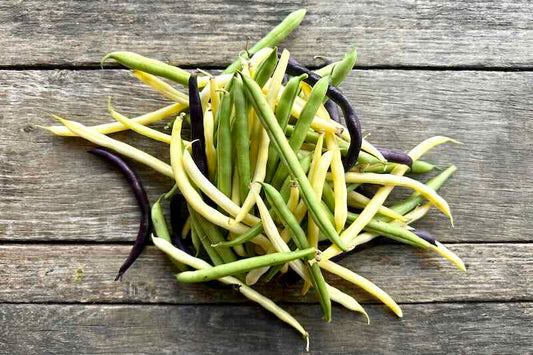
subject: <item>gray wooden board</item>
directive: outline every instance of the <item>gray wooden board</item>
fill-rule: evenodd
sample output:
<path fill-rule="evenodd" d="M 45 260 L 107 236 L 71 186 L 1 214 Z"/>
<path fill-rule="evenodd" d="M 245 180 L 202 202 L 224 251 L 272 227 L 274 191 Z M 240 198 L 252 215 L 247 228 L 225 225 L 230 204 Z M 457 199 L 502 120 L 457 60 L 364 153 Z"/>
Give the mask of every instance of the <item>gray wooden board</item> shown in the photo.
<path fill-rule="evenodd" d="M 468 71 L 359 70 L 354 72 L 342 86 L 360 114 L 364 130 L 371 135 L 369 140 L 379 146 L 407 150 L 426 138 L 435 135 L 451 136 L 465 143 L 461 146 L 449 145 L 436 148 L 426 158 L 444 168 L 454 162 L 460 169 L 441 191 L 450 204 L 457 225 L 453 230 L 445 217 L 435 211 L 417 225 L 434 233 L 439 240 L 450 242 L 477 242 L 530 241 L 529 233 L 533 219 L 533 189 L 529 177 L 533 175 L 533 160 L 530 151 L 533 141 L 531 114 L 533 73 L 527 72 L 490 72 Z M 169 104 L 135 81 L 127 71 L 117 70 L 0 71 L 0 95 L 9 102 L 0 111 L 0 191 L 3 197 L 0 201 L 0 240 L 17 240 L 125 241 L 134 239 L 138 224 L 137 206 L 122 176 L 103 162 L 85 152 L 92 145 L 80 139 L 54 137 L 35 126 L 55 123 L 48 112 L 54 112 L 87 124 L 110 122 L 105 108 L 108 95 L 113 95 L 115 107 L 132 117 Z M 171 181 L 143 167 L 138 168 L 152 200 L 172 186 Z M 131 143 L 168 161 L 168 147 L 161 143 L 153 142 L 131 133 L 122 133 L 114 136 Z"/>
<path fill-rule="evenodd" d="M 359 54 L 358 65 L 429 66 L 531 67 L 533 58 L 533 8 L 529 0 L 495 2 L 478 0 L 461 2 L 445 0 L 436 3 L 430 0 L 416 1 L 334 1 L 320 0 L 305 1 L 300 3 L 276 1 L 245 2 L 241 1 L 123 1 L 110 2 L 92 1 L 4 1 L 0 6 L 0 65 L 96 65 L 104 54 L 110 51 L 125 50 L 134 51 L 176 64 L 197 66 L 204 65 L 220 66 L 230 63 L 244 47 L 247 39 L 254 43 L 285 17 L 288 13 L 301 7 L 308 8 L 308 14 L 298 31 L 285 43 L 305 64 L 317 64 L 313 56 L 320 55 L 338 58 L 351 46 L 357 47 Z"/>
<path fill-rule="evenodd" d="M 149 247 L 134 266 L 125 274 L 121 282 L 113 282 L 118 269 L 129 252 L 129 246 L 105 245 L 0 245 L 0 302 L 164 303 L 180 304 L 225 303 L 241 302 L 247 300 L 230 288 L 216 288 L 203 284 L 178 284 L 173 276 L 176 271 L 156 247 Z M 463 258 L 468 268 L 467 274 L 461 272 L 439 256 L 400 245 L 378 245 L 359 252 L 343 260 L 341 264 L 369 279 L 386 291 L 399 303 L 469 301 L 533 301 L 531 287 L 533 276 L 533 244 L 456 244 L 449 247 Z M 290 302 L 317 302 L 312 292 L 305 299 L 301 295 L 302 282 L 288 282 L 286 277 L 266 286 L 258 285 L 256 289 L 277 301 Z M 331 284 L 354 296 L 359 301 L 376 303 L 380 302 L 357 287 L 324 272 Z"/>
<path fill-rule="evenodd" d="M 0 308 L 0 317 L 3 325 L 0 329 L 0 352 L 12 354 L 41 353 L 65 354 L 124 353 L 133 354 L 146 353 L 259 354 L 304 353 L 305 343 L 298 333 L 258 306 L 247 305 L 165 306 L 103 305 L 60 305 L 2 304 Z M 406 318 L 399 320 L 375 306 L 367 307 L 372 321 L 368 326 L 359 315 L 335 307 L 332 321 L 329 325 L 320 319 L 320 309 L 307 305 L 283 306 L 299 320 L 310 334 L 310 353 L 422 354 L 525 354 L 531 351 L 530 324 L 533 320 L 533 308 L 531 303 L 466 303 L 462 304 L 422 304 L 405 306 Z"/>

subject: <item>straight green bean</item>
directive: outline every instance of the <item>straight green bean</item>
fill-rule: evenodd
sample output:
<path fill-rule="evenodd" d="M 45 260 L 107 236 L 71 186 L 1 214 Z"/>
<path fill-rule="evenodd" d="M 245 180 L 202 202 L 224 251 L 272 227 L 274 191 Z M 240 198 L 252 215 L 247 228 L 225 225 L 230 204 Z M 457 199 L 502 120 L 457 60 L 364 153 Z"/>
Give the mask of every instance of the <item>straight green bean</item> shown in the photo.
<path fill-rule="evenodd" d="M 247 51 L 251 55 L 266 47 L 272 47 L 282 41 L 292 32 L 297 28 L 303 19 L 306 13 L 306 9 L 300 9 L 291 13 L 279 24 L 275 27 L 265 36 Z M 238 59 L 224 70 L 224 74 L 233 73 L 241 69 L 241 63 L 240 59 Z"/>
<path fill-rule="evenodd" d="M 294 130 L 288 142 L 293 151 L 297 153 L 304 141 L 307 133 L 316 114 L 321 105 L 323 100 L 326 96 L 327 91 L 329 84 L 329 78 L 323 78 L 314 85 L 309 98 L 302 110 L 299 118 L 294 128 Z M 289 170 L 284 164 L 279 164 L 272 180 L 272 185 L 277 188 L 279 188 L 288 174 Z"/>
<path fill-rule="evenodd" d="M 210 245 L 220 243 L 225 241 L 225 240 L 218 226 L 214 225 L 199 214 L 195 212 L 195 218 L 198 224 L 198 227 L 202 229 L 209 240 L 209 247 L 212 248 Z M 233 252 L 231 248 L 225 247 L 221 247 L 216 249 L 216 251 L 220 256 L 224 263 L 232 262 L 237 260 L 237 258 Z"/>
<path fill-rule="evenodd" d="M 231 126 L 231 98 L 229 92 L 223 92 L 220 107 L 218 111 L 217 150 L 217 188 L 227 196 L 231 198 L 232 182 L 232 166 L 233 168 L 232 153 Z"/>
<path fill-rule="evenodd" d="M 241 203 L 243 203 L 249 191 L 248 185 L 249 185 L 251 177 L 250 166 L 250 155 L 248 119 L 248 111 L 246 106 L 246 102 L 243 89 L 243 82 L 241 78 L 235 76 L 234 80 L 232 93 L 233 95 L 235 116 L 233 126 L 233 136 L 235 140 L 235 151 L 237 163 L 237 169 L 239 176 L 239 186 Z"/>
<path fill-rule="evenodd" d="M 131 69 L 139 70 L 147 73 L 166 78 L 181 84 L 187 86 L 189 81 L 190 73 L 182 69 L 165 63 L 155 59 L 145 57 L 136 53 L 130 52 L 112 52 L 103 57 L 101 61 L 101 66 L 108 59 L 114 59 L 121 64 Z"/>
<path fill-rule="evenodd" d="M 289 169 L 291 174 L 298 183 L 300 188 L 302 197 L 308 207 L 309 211 L 311 215 L 319 227 L 330 240 L 340 249 L 346 251 L 346 247 L 339 237 L 333 225 L 324 214 L 325 212 L 302 168 L 295 153 L 292 149 L 284 135 L 283 131 L 279 125 L 275 116 L 272 110 L 266 101 L 260 89 L 256 83 L 248 77 L 241 75 L 245 86 L 259 117 L 271 140 L 276 147 L 284 163 Z"/>
<path fill-rule="evenodd" d="M 307 249 L 288 252 L 280 252 L 263 255 L 240 260 L 234 262 L 195 271 L 188 271 L 180 273 L 176 275 L 178 282 L 189 283 L 205 282 L 240 273 L 249 271 L 253 269 L 281 264 L 289 262 L 298 259 L 311 257 L 312 259 L 316 251 L 314 248 L 307 248 Z"/>
<path fill-rule="evenodd" d="M 275 114 L 277 120 L 283 132 L 288 127 L 288 123 L 293 105 L 301 86 L 301 82 L 307 78 L 306 73 L 297 77 L 291 78 L 287 84 L 281 96 L 278 106 L 276 107 Z M 279 162 L 279 155 L 276 149 L 273 145 L 269 145 L 269 155 L 267 167 L 267 171 L 265 181 L 271 181 L 272 177 L 273 177 Z"/>
<path fill-rule="evenodd" d="M 334 86 L 338 86 L 346 77 L 352 70 L 354 65 L 356 61 L 357 55 L 355 48 L 345 54 L 344 58 L 334 66 L 330 78 L 331 84 Z"/>
<path fill-rule="evenodd" d="M 191 226 L 194 230 L 203 248 L 207 253 L 211 261 L 215 265 L 220 265 L 224 264 L 224 262 L 219 254 L 215 249 L 211 247 L 211 244 L 207 235 L 203 229 L 201 224 L 198 219 L 198 215 L 193 209 L 189 208 L 190 213 L 192 222 Z"/>
<path fill-rule="evenodd" d="M 276 68 L 278 61 L 277 51 L 277 47 L 275 47 L 271 53 L 264 61 L 260 63 L 254 75 L 254 79 L 258 84 L 262 88 L 263 88 L 273 73 Z"/>
<path fill-rule="evenodd" d="M 233 247 L 244 244 L 257 236 L 262 233 L 263 229 L 262 226 L 262 222 L 259 222 L 253 226 L 244 233 L 236 237 L 232 240 L 220 242 L 211 245 L 216 248 L 221 247 Z"/>

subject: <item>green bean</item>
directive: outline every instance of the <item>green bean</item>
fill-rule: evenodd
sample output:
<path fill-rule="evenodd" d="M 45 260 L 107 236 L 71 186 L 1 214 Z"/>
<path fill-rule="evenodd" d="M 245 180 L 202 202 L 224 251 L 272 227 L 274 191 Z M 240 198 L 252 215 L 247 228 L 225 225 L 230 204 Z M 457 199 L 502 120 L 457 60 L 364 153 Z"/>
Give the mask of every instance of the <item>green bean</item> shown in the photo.
<path fill-rule="evenodd" d="M 314 248 L 307 248 L 307 249 L 288 252 L 280 252 L 258 256 L 240 260 L 234 262 L 200 270 L 183 272 L 176 275 L 178 282 L 189 283 L 205 282 L 240 273 L 249 271 L 253 269 L 281 264 L 289 262 L 293 260 L 310 257 L 313 258 L 316 251 Z"/>
<path fill-rule="evenodd" d="M 160 202 L 162 197 L 162 196 L 152 205 L 151 212 L 151 218 L 154 231 L 157 237 L 162 238 L 171 243 L 171 238 L 164 217 Z"/>
<path fill-rule="evenodd" d="M 333 62 L 326 65 L 322 67 L 315 70 L 314 69 L 314 73 L 318 74 L 319 76 L 324 77 L 330 76 L 335 66 L 339 64 L 341 62 L 339 61 L 335 62 Z"/>
<path fill-rule="evenodd" d="M 308 76 L 305 74 L 291 78 L 287 84 L 281 96 L 278 106 L 276 107 L 275 116 L 283 132 L 287 127 L 293 105 L 299 91 L 301 83 Z M 269 148 L 269 156 L 267 168 L 267 172 L 265 181 L 271 181 L 279 162 L 279 155 L 275 147 L 271 144 Z"/>
<path fill-rule="evenodd" d="M 266 101 L 260 89 L 256 83 L 248 77 L 241 75 L 245 86 L 254 106 L 263 125 L 270 137 L 271 143 L 275 145 L 284 163 L 289 169 L 291 174 L 298 183 L 301 190 L 302 197 L 309 209 L 313 218 L 319 227 L 332 242 L 342 250 L 347 250 L 344 244 L 340 239 L 334 227 L 324 214 L 323 208 L 316 196 L 313 189 L 302 168 L 295 153 L 292 149 L 284 135 L 283 131 L 279 125 L 275 116 L 272 110 Z"/>
<path fill-rule="evenodd" d="M 114 59 L 121 64 L 129 68 L 142 71 L 147 73 L 166 78 L 184 85 L 188 85 L 190 73 L 184 70 L 157 60 L 145 57 L 136 53 L 130 52 L 114 52 L 107 54 L 101 61 L 102 65 L 106 60 L 110 58 Z"/>
<path fill-rule="evenodd" d="M 395 239 L 396 238 L 404 240 L 411 243 L 411 244 L 425 249 L 430 247 L 429 243 L 407 229 L 403 227 L 378 220 L 377 218 L 373 218 L 364 228 L 364 230 L 377 232 L 382 235 Z M 360 215 L 355 213 L 349 212 L 347 222 L 352 223 Z"/>
<path fill-rule="evenodd" d="M 347 193 L 351 193 L 350 192 L 355 190 L 355 189 L 361 185 L 361 184 L 352 183 L 347 186 Z"/>
<path fill-rule="evenodd" d="M 291 177 L 292 176 L 287 176 L 280 190 L 280 193 L 286 202 L 288 200 L 290 193 L 290 187 L 293 181 Z M 311 166 L 311 163 L 312 155 L 310 154 L 306 155 L 303 155 L 299 156 L 299 162 L 305 175 L 306 174 L 307 174 Z"/>
<path fill-rule="evenodd" d="M 211 245 L 219 243 L 225 241 L 223 236 L 218 227 L 210 222 L 200 215 L 201 214 L 196 213 L 195 218 L 200 228 L 202 228 L 205 234 L 208 238 L 210 242 L 208 247 L 212 248 Z M 216 251 L 220 256 L 224 263 L 232 262 L 237 260 L 237 259 L 231 248 L 225 247 L 221 247 L 216 249 Z"/>
<path fill-rule="evenodd" d="M 283 264 L 281 265 L 276 265 L 270 268 L 270 270 L 265 274 L 263 278 L 263 282 L 266 283 L 270 282 L 282 269 L 284 266 Z M 291 240 L 287 243 L 291 250 L 295 248 L 294 241 Z"/>
<path fill-rule="evenodd" d="M 283 40 L 293 31 L 298 27 L 306 13 L 306 9 L 301 9 L 291 13 L 279 24 L 275 27 L 265 36 L 250 49 L 247 52 L 251 55 L 266 47 L 272 47 Z M 238 59 L 224 70 L 224 74 L 233 73 L 241 68 L 241 63 L 240 59 Z"/>
<path fill-rule="evenodd" d="M 232 185 L 232 169 L 233 165 L 232 158 L 231 123 L 231 98 L 228 92 L 224 92 L 222 95 L 221 104 L 218 113 L 219 120 L 218 118 L 217 143 L 217 188 L 228 197 L 231 197 Z"/>
<path fill-rule="evenodd" d="M 219 243 L 213 245 L 213 247 L 217 247 L 221 246 L 232 247 L 242 244 L 249 241 L 263 232 L 263 228 L 261 220 L 246 232 L 240 235 L 233 240 Z M 290 187 L 292 181 L 290 176 L 288 176 L 284 183 L 282 188 L 280 192 L 285 201 L 288 200 Z M 311 155 L 306 155 L 301 157 L 299 161 L 301 166 L 305 174 L 309 170 L 311 161 Z M 271 209 L 271 215 L 275 212 Z"/>
<path fill-rule="evenodd" d="M 256 255 L 255 249 L 255 245 L 252 243 L 245 243 L 244 245 L 246 252 L 249 257 L 252 257 Z"/>
<path fill-rule="evenodd" d="M 225 264 L 221 257 L 215 249 L 211 247 L 211 244 L 209 240 L 207 235 L 203 229 L 201 223 L 197 220 L 198 215 L 190 207 L 189 209 L 192 220 L 192 228 L 194 228 L 196 234 L 204 249 L 207 253 L 211 261 L 215 265 L 220 265 Z"/>
<path fill-rule="evenodd" d="M 317 112 L 322 103 L 323 98 L 326 97 L 326 93 L 329 85 L 329 78 L 321 78 L 313 87 L 309 99 L 303 108 L 299 118 L 296 124 L 293 132 L 288 142 L 293 151 L 297 153 L 305 139 L 306 135 Z M 284 164 L 280 164 L 272 180 L 272 185 L 279 188 L 288 174 L 288 169 Z"/>
<path fill-rule="evenodd" d="M 411 173 L 420 174 L 428 172 L 434 169 L 436 167 L 431 164 L 421 160 L 413 161 L 412 169 L 410 169 Z M 371 155 L 363 151 L 361 151 L 358 158 L 358 164 L 379 164 L 383 164 L 379 160 Z M 375 171 L 378 172 L 385 172 L 387 173 L 393 170 L 393 169 L 400 164 L 391 163 L 387 163 L 384 170 L 382 165 L 381 166 L 382 171 Z M 341 153 L 344 153 L 348 150 L 344 150 L 344 148 L 341 148 Z M 339 142 L 344 142 L 345 141 L 339 140 Z"/>
<path fill-rule="evenodd" d="M 263 282 L 268 283 L 280 272 L 284 265 L 282 263 L 281 265 L 277 265 L 272 267 L 263 277 Z"/>
<path fill-rule="evenodd" d="M 201 249 L 201 243 L 197 228 L 196 227 L 192 218 L 191 216 L 191 239 L 195 253 L 195 257 L 199 256 Z"/>
<path fill-rule="evenodd" d="M 410 170 L 411 173 L 418 174 L 422 174 L 431 171 L 435 169 L 435 165 L 431 164 L 422 160 L 418 160 L 414 161 L 411 169 Z M 395 166 L 392 166 L 391 168 L 391 172 L 392 170 Z"/>
<path fill-rule="evenodd" d="M 262 222 L 258 222 L 258 223 L 249 229 L 249 230 L 233 239 L 234 240 L 220 242 L 212 245 L 214 247 L 232 247 L 237 246 L 249 241 L 257 236 L 262 233 L 263 229 L 262 226 Z"/>
<path fill-rule="evenodd" d="M 236 76 L 234 79 L 232 94 L 233 94 L 235 115 L 233 126 L 233 136 L 235 140 L 235 151 L 237 163 L 237 169 L 239 176 L 239 186 L 241 203 L 243 203 L 249 191 L 248 186 L 250 182 L 250 159 L 248 127 L 248 117 L 244 93 L 243 90 L 243 80 Z"/>
<path fill-rule="evenodd" d="M 334 199 L 334 192 L 332 188 L 329 183 L 326 182 L 323 186 L 323 190 L 322 194 L 323 198 L 324 201 L 330 211 L 334 211 L 335 202 Z"/>
<path fill-rule="evenodd" d="M 278 61 L 277 51 L 277 47 L 274 47 L 271 53 L 264 61 L 260 63 L 254 75 L 254 79 L 258 84 L 262 88 L 263 88 L 273 73 L 277 65 Z"/>
<path fill-rule="evenodd" d="M 354 65 L 356 61 L 357 54 L 355 48 L 345 54 L 344 58 L 338 63 L 334 66 L 330 77 L 331 85 L 335 86 L 339 86 L 339 85 L 346 77 L 352 70 Z"/>
<path fill-rule="evenodd" d="M 273 186 L 266 183 L 261 183 L 268 201 L 273 207 L 281 218 L 292 232 L 291 235 L 298 249 L 306 249 L 310 247 L 305 233 L 296 219 L 287 206 L 281 195 Z M 329 293 L 324 278 L 317 263 L 313 263 L 310 267 L 309 275 L 312 283 L 319 295 L 320 301 L 325 318 L 328 323 L 331 319 L 331 302 Z M 313 259 L 308 257 L 308 260 Z"/>

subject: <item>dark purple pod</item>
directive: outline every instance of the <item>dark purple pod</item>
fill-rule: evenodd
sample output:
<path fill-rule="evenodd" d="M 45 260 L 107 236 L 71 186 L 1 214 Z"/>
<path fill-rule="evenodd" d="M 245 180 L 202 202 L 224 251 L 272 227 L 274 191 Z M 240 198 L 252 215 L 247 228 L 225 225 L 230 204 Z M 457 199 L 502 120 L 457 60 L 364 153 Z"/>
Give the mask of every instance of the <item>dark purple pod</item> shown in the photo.
<path fill-rule="evenodd" d="M 207 159 L 205 152 L 205 143 L 204 126 L 203 111 L 198 87 L 197 80 L 197 73 L 192 73 L 188 81 L 189 97 L 189 109 L 191 125 L 191 139 L 196 142 L 192 144 L 192 155 L 193 159 L 204 176 L 208 177 Z"/>
<path fill-rule="evenodd" d="M 171 238 L 174 246 L 178 247 L 178 242 L 182 243 L 181 242 L 181 233 L 184 225 L 189 215 L 189 213 L 186 200 L 180 192 L 178 192 L 172 196 L 170 203 L 170 219 L 172 231 Z"/>
<path fill-rule="evenodd" d="M 351 104 L 337 86 L 329 85 L 327 93 L 327 96 L 341 108 L 347 128 L 351 138 L 349 147 L 343 162 L 345 170 L 347 171 L 356 164 L 357 160 L 362 144 L 362 132 L 359 119 Z M 288 62 L 287 71 L 290 75 L 296 75 L 307 74 L 308 76 L 305 80 L 308 84 L 313 85 L 321 79 L 319 75 L 311 71 L 307 68 L 303 66 L 293 58 L 291 57 Z M 278 55 L 282 54 L 278 50 Z"/>
<path fill-rule="evenodd" d="M 141 212 L 141 216 L 139 230 L 133 246 L 126 260 L 120 268 L 115 281 L 119 280 L 122 276 L 141 254 L 146 244 L 148 243 L 152 227 L 151 222 L 151 211 L 149 201 L 145 190 L 140 180 L 134 171 L 123 159 L 107 150 L 100 148 L 94 148 L 88 152 L 105 159 L 121 171 L 132 188 Z"/>
<path fill-rule="evenodd" d="M 434 236 L 428 232 L 423 230 L 415 230 L 414 233 L 422 239 L 426 241 L 431 244 L 435 245 L 436 247 L 436 240 Z"/>
<path fill-rule="evenodd" d="M 339 123 L 341 123 L 340 114 L 338 108 L 338 106 L 331 100 L 327 100 L 324 104 L 324 106 L 328 113 L 331 119 Z"/>
<path fill-rule="evenodd" d="M 409 166 L 411 169 L 412 167 L 413 161 L 411 157 L 406 153 L 387 149 L 379 148 L 378 149 L 378 150 L 388 162 L 396 163 Z"/>

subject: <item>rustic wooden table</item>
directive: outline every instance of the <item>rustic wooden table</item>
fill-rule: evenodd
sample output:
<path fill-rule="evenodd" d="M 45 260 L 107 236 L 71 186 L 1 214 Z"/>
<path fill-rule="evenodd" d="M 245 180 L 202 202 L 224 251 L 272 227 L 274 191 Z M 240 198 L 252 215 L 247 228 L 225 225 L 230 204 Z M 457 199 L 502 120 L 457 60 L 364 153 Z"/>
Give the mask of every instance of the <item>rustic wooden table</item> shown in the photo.
<path fill-rule="evenodd" d="M 108 95 L 113 95 L 115 106 L 132 116 L 161 107 L 167 102 L 136 82 L 128 72 L 117 67 L 100 70 L 98 59 L 111 50 L 131 50 L 188 68 L 218 69 L 228 64 L 243 47 L 248 36 L 252 43 L 298 5 L 281 1 L 244 2 L 216 1 L 53 1 L 26 0 L 0 3 L 0 273 L 0 352 L 7 354 L 52 353 L 303 353 L 304 344 L 296 332 L 259 307 L 230 290 L 175 284 L 169 264 L 152 246 L 120 282 L 112 281 L 136 233 L 139 211 L 121 175 L 86 152 L 92 145 L 80 139 L 59 139 L 36 127 L 53 123 L 50 111 L 89 124 L 110 121 L 105 108 Z M 357 253 L 342 263 L 383 287 L 399 302 L 406 316 L 398 320 L 385 307 L 354 287 L 332 277 L 332 282 L 363 302 L 373 322 L 368 326 L 361 316 L 335 306 L 331 325 L 320 320 L 320 310 L 312 296 L 300 299 L 299 284 L 260 289 L 293 313 L 310 331 L 312 353 L 465 353 L 524 354 L 532 351 L 533 285 L 532 203 L 533 149 L 533 6 L 529 0 L 510 1 L 335 1 L 315 0 L 302 3 L 309 11 L 301 26 L 284 45 L 305 64 L 316 67 L 315 54 L 337 59 L 352 46 L 358 47 L 358 66 L 342 86 L 362 117 L 363 127 L 376 145 L 408 149 L 430 135 L 450 135 L 466 144 L 435 149 L 427 158 L 442 167 L 454 163 L 460 169 L 441 192 L 451 205 L 457 223 L 453 230 L 445 218 L 434 211 L 418 226 L 430 230 L 465 260 L 469 273 L 463 274 L 436 256 L 401 245 L 380 244 Z M 172 183 L 141 166 L 137 167 L 152 199 L 170 187 Z M 167 149 L 129 133 L 116 136 L 168 159 Z"/>

